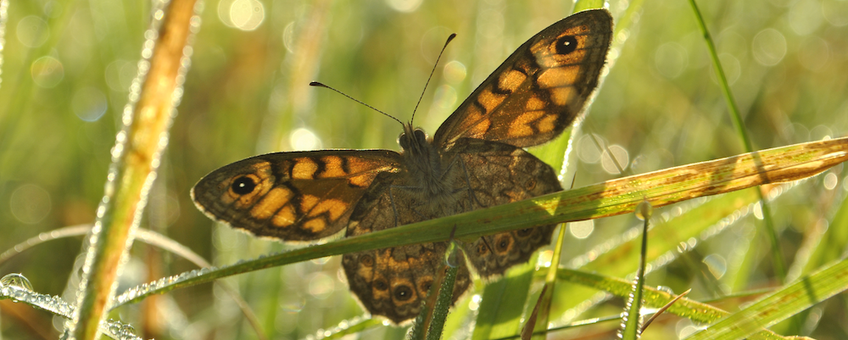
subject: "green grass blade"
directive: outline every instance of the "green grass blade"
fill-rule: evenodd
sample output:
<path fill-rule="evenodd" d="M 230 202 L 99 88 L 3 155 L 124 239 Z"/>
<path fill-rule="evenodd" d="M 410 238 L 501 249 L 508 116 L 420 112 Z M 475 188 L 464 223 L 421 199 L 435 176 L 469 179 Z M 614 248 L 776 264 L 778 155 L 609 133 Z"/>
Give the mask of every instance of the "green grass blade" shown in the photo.
<path fill-rule="evenodd" d="M 643 226 L 640 239 L 641 241 L 639 260 L 635 281 L 632 287 L 631 292 L 627 299 L 627 303 L 624 313 L 624 327 L 621 334 L 622 339 L 629 340 L 634 340 L 639 338 L 641 334 L 641 313 L 643 294 L 645 283 L 646 256 L 648 244 L 648 228 L 651 215 L 651 207 L 647 202 L 643 202 L 637 209 L 637 213 L 643 221 Z"/>
<path fill-rule="evenodd" d="M 842 260 L 815 273 L 805 276 L 793 283 L 787 285 L 770 295 L 754 303 L 738 312 L 732 314 L 709 326 L 704 330 L 688 338 L 692 340 L 715 339 L 740 339 L 748 336 L 758 331 L 762 328 L 771 326 L 848 289 L 848 260 Z"/>
<path fill-rule="evenodd" d="M 560 268 L 558 275 L 558 279 L 568 282 L 604 291 L 621 298 L 625 298 L 631 293 L 632 283 L 623 279 L 582 271 Z M 723 310 L 704 303 L 685 298 L 683 298 L 670 305 L 666 312 L 672 314 L 687 318 L 696 322 L 703 323 L 713 322 L 731 314 Z M 676 296 L 646 285 L 643 290 L 644 306 L 654 308 L 659 308 L 671 302 Z M 783 339 L 788 338 L 775 334 L 769 330 L 761 329 L 754 336 L 765 339 Z"/>
<path fill-rule="evenodd" d="M 165 278 L 160 283 L 146 289 L 132 289 L 119 297 L 119 304 L 136 301 L 146 296 L 245 272 L 344 253 L 426 242 L 447 241 L 450 237 L 455 225 L 463 225 L 454 232 L 457 239 L 466 239 L 494 233 L 564 222 L 609 216 L 630 212 L 646 198 L 655 208 L 688 199 L 728 192 L 766 183 L 795 180 L 814 175 L 848 158 L 848 138 L 826 141 L 800 144 L 757 152 L 765 164 L 765 171 L 761 171 L 755 164 L 751 154 L 747 154 L 619 179 L 568 191 L 546 195 L 532 199 L 422 222 L 273 255 L 213 270 L 209 269 L 175 278 Z"/>
<path fill-rule="evenodd" d="M 603 8 L 605 1 L 601 0 L 579 0 L 575 2 L 574 11 L 575 13 L 581 11 L 591 9 L 599 8 Z"/>
<path fill-rule="evenodd" d="M 452 247 L 452 255 L 457 262 L 452 265 L 448 265 L 446 271 L 445 276 L 442 282 L 437 301 L 434 307 L 434 311 L 432 319 L 427 330 L 427 340 L 438 340 L 442 338 L 445 323 L 452 300 L 453 288 L 455 283 L 460 261 L 465 261 L 464 257 L 458 247 Z"/>
<path fill-rule="evenodd" d="M 723 94 L 729 110 L 733 124 L 741 140 L 746 152 L 750 152 L 754 150 L 740 114 L 728 82 L 718 56 L 715 45 L 698 7 L 695 0 L 688 0 L 691 6 L 695 15 L 696 21 L 707 45 L 711 60 Z M 772 247 L 771 252 L 777 276 L 782 280 L 786 278 L 786 266 L 783 261 L 777 234 L 771 217 L 771 213 L 768 204 L 760 193 L 760 201 L 762 205 L 766 233 L 769 237 Z"/>
<path fill-rule="evenodd" d="M 483 292 L 476 323 L 472 339 L 486 339 L 506 337 L 516 335 L 520 330 L 520 323 L 529 292 L 527 288 L 532 281 L 536 261 L 538 257 L 538 252 L 526 264 L 514 267 L 508 271 L 503 279 L 489 283 L 485 287 Z"/>
<path fill-rule="evenodd" d="M 545 278 L 545 286 L 537 302 L 537 314 L 534 320 L 535 324 L 533 328 L 534 339 L 544 339 L 545 335 L 545 331 L 548 327 L 551 310 L 551 303 L 553 299 L 556 283 L 556 266 L 553 265 L 548 268 Z M 556 241 L 550 263 L 555 264 L 560 263 L 567 226 L 562 223 L 557 234 Z"/>
<path fill-rule="evenodd" d="M 146 203 L 147 195 L 156 175 L 161 155 L 167 143 L 167 132 L 172 123 L 175 105 L 178 101 L 177 88 L 182 85 L 177 80 L 184 76 L 187 69 L 181 61 L 184 57 L 185 48 L 192 31 L 192 18 L 195 13 L 195 0 L 175 0 L 170 2 L 158 33 L 158 38 L 150 59 L 149 69 L 132 112 L 124 118 L 125 127 L 118 135 L 104 197 L 89 241 L 91 247 L 88 251 L 79 288 L 80 292 L 74 316 L 68 327 L 71 339 L 90 340 L 98 338 L 100 324 L 106 313 L 111 307 L 119 271 L 132 243 L 132 235 L 141 219 L 140 214 Z"/>
<path fill-rule="evenodd" d="M 844 227 L 848 225 L 848 200 L 843 200 L 841 205 L 830 223 L 830 227 L 820 237 L 819 243 L 804 269 L 804 273 L 809 273 L 824 264 L 839 259 L 843 256 L 843 244 L 848 241 L 848 228 Z"/>

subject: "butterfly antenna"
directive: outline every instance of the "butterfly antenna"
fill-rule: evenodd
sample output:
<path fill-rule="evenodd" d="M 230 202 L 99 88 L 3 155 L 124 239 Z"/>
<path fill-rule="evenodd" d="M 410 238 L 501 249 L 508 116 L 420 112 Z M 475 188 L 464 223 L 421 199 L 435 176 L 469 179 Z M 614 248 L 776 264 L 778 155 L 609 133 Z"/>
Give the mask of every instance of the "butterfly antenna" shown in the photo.
<path fill-rule="evenodd" d="M 435 63 L 432 69 L 424 88 L 418 101 L 413 111 L 410 121 L 414 121 L 414 116 L 422 100 L 431 79 L 433 75 L 441 57 L 447 46 L 457 35 L 453 32 L 447 39 L 442 49 L 439 54 Z"/>
<path fill-rule="evenodd" d="M 404 125 L 399 119 L 376 108 L 363 102 L 348 95 L 334 88 L 329 86 L 322 83 L 313 81 L 309 83 L 310 86 L 327 88 L 340 94 L 360 104 L 365 106 L 386 116 L 396 121 L 402 125 Z"/>

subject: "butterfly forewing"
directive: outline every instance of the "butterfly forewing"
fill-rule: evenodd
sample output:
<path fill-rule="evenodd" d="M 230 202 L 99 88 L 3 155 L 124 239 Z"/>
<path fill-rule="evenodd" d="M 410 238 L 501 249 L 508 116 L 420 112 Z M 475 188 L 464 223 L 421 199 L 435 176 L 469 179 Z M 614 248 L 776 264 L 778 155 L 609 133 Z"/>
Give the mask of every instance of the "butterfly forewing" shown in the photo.
<path fill-rule="evenodd" d="M 536 145 L 546 142 L 557 136 L 572 123 L 582 109 L 586 100 L 595 88 L 609 47 L 612 30 L 612 20 L 608 12 L 603 10 L 582 11 L 548 27 L 522 45 L 466 99 L 452 115 L 443 123 L 434 136 L 435 144 L 449 147 L 460 138 L 466 137 L 497 141 L 521 147 Z"/>
<path fill-rule="evenodd" d="M 398 153 L 386 150 L 325 150 L 327 151 L 273 153 L 249 158 L 221 168 L 204 177 L 191 191 L 197 207 L 212 218 L 245 230 L 255 235 L 273 237 L 288 241 L 303 241 L 321 239 L 337 233 L 346 226 L 350 213 L 365 190 L 369 188 L 379 173 L 399 171 Z"/>

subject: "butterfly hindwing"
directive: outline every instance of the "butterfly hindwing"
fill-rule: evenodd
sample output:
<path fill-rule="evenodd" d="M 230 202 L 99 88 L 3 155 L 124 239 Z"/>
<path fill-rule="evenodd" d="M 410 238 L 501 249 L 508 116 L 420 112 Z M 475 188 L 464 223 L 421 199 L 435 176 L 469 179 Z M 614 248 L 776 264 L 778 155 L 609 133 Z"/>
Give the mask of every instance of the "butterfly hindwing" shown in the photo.
<path fill-rule="evenodd" d="M 464 186 L 469 186 L 473 195 L 471 199 L 478 208 L 489 207 L 522 200 L 562 190 L 559 180 L 551 167 L 523 149 L 507 144 L 468 138 L 461 138 L 449 152 L 456 154 L 461 160 L 467 173 Z M 482 237 L 473 242 L 462 244 L 469 261 L 479 275 L 485 278 L 501 275 L 509 268 L 514 265 L 526 262 L 537 249 L 550 244 L 551 238 L 555 225 L 538 227 L 499 233 Z"/>
<path fill-rule="evenodd" d="M 612 19 L 606 10 L 589 10 L 572 15 L 548 27 L 523 44 L 474 91 L 440 127 L 434 136 L 435 144 L 449 148 L 458 138 L 467 137 L 501 142 L 521 147 L 537 145 L 548 141 L 558 135 L 573 122 L 582 109 L 586 100 L 595 88 L 609 47 L 612 30 Z"/>
<path fill-rule="evenodd" d="M 255 235 L 273 237 L 288 241 L 304 241 L 321 239 L 337 233 L 346 226 L 348 218 L 360 197 L 380 173 L 397 171 L 399 166 L 399 153 L 387 150 L 327 150 L 323 151 L 272 153 L 249 158 L 221 168 L 204 177 L 192 190 L 192 195 L 199 209 L 214 219 L 245 230 Z"/>

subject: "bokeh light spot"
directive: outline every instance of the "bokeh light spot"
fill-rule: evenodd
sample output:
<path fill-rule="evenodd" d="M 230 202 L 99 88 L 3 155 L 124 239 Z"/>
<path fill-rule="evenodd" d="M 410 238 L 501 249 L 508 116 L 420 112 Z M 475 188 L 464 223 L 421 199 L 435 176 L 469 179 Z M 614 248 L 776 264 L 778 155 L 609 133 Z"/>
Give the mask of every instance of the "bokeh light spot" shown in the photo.
<path fill-rule="evenodd" d="M 686 49 L 679 44 L 672 42 L 660 45 L 657 49 L 654 57 L 655 65 L 660 74 L 670 79 L 678 77 L 687 67 L 689 58 Z"/>
<path fill-rule="evenodd" d="M 703 262 L 707 267 L 709 271 L 714 277 L 716 280 L 721 279 L 727 270 L 727 263 L 723 256 L 716 254 L 710 254 L 703 259 Z"/>
<path fill-rule="evenodd" d="M 593 233 L 595 228 L 593 220 L 588 220 L 584 221 L 580 221 L 574 222 L 568 224 L 569 231 L 575 238 L 580 239 L 584 239 L 588 237 Z"/>
<path fill-rule="evenodd" d="M 289 139 L 289 143 L 293 150 L 311 150 L 320 149 L 322 146 L 321 140 L 310 130 L 305 128 L 298 128 L 292 132 Z"/>
<path fill-rule="evenodd" d="M 10 209 L 13 216 L 19 221 L 26 224 L 35 224 L 43 220 L 51 210 L 51 198 L 48 192 L 39 186 L 32 184 L 23 184 L 16 189 L 10 196 Z"/>
<path fill-rule="evenodd" d="M 218 4 L 217 12 L 219 20 L 226 26 L 245 31 L 252 31 L 259 27 L 265 19 L 265 9 L 261 2 L 257 0 L 221 0 Z"/>
<path fill-rule="evenodd" d="M 601 159 L 601 155 L 602 149 L 606 143 L 602 137 L 596 134 L 585 134 L 578 139 L 577 150 L 577 155 L 582 162 L 589 164 L 597 164 Z"/>
<path fill-rule="evenodd" d="M 822 9 L 817 0 L 801 0 L 794 5 L 788 12 L 789 25 L 796 34 L 801 35 L 807 35 L 817 30 L 821 25 L 823 21 Z"/>
<path fill-rule="evenodd" d="M 75 115 L 84 121 L 91 122 L 97 121 L 99 119 L 105 114 L 108 106 L 106 96 L 98 89 L 91 87 L 83 87 L 76 91 L 73 95 L 71 102 L 71 108 Z"/>
<path fill-rule="evenodd" d="M 34 61 L 31 65 L 31 75 L 35 84 L 40 87 L 45 88 L 52 88 L 59 84 L 59 83 L 64 77 L 64 68 L 62 63 L 57 59 L 50 56 L 44 56 Z"/>
<path fill-rule="evenodd" d="M 765 66 L 773 66 L 779 63 L 784 57 L 787 51 L 787 43 L 785 38 L 782 33 L 774 29 L 768 28 L 757 33 L 752 42 L 752 51 L 754 59 L 761 64 Z"/>
<path fill-rule="evenodd" d="M 235 0 L 231 6 L 229 12 L 232 23 L 237 28 L 244 31 L 252 31 L 259 27 L 265 18 L 265 12 L 263 4 L 256 0 Z"/>
<path fill-rule="evenodd" d="M 454 60 L 446 63 L 443 69 L 444 78 L 448 83 L 455 84 L 461 83 L 466 78 L 467 74 L 467 70 L 466 66 L 462 63 Z"/>
<path fill-rule="evenodd" d="M 413 12 L 418 9 L 422 2 L 422 0 L 386 0 L 387 5 L 391 8 L 399 12 L 408 13 Z"/>
<path fill-rule="evenodd" d="M 23 18 L 18 22 L 17 29 L 17 38 L 24 46 L 32 48 L 38 47 L 44 44 L 47 40 L 49 36 L 48 26 L 46 22 L 37 16 L 32 15 Z"/>
<path fill-rule="evenodd" d="M 798 50 L 798 61 L 807 69 L 813 71 L 818 71 L 825 67 L 830 57 L 830 49 L 826 41 L 817 37 L 809 37 L 802 42 Z"/>
<path fill-rule="evenodd" d="M 603 153 L 601 159 L 601 165 L 606 172 L 610 174 L 619 174 L 622 172 L 618 169 L 625 170 L 629 167 L 629 154 L 626 149 L 619 145 L 610 145 Z"/>
<path fill-rule="evenodd" d="M 823 1 L 822 4 L 822 13 L 824 17 L 831 25 L 839 27 L 848 25 L 848 1 Z"/>

